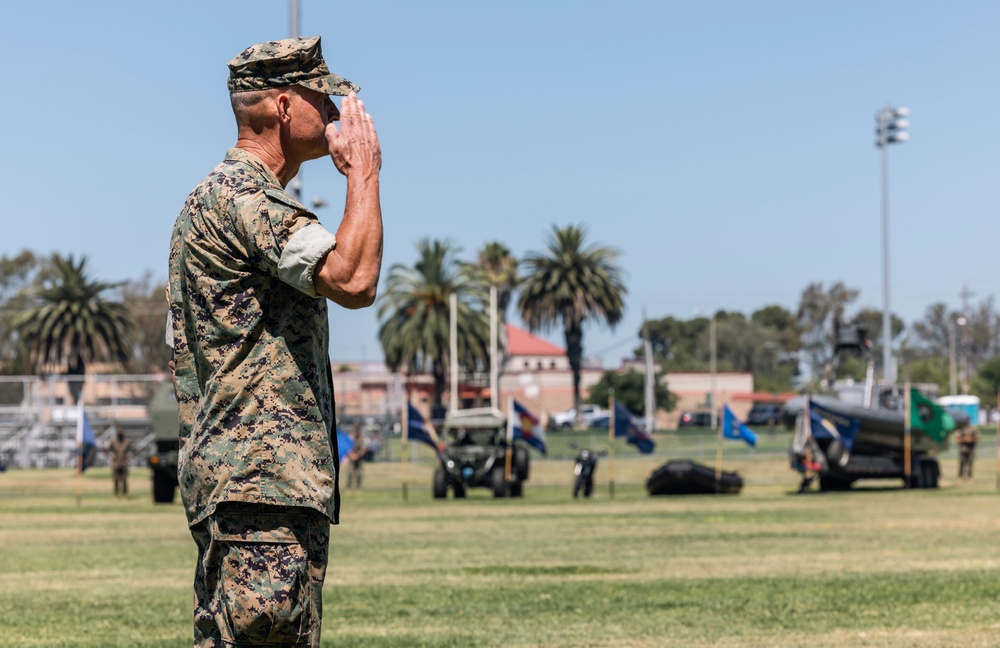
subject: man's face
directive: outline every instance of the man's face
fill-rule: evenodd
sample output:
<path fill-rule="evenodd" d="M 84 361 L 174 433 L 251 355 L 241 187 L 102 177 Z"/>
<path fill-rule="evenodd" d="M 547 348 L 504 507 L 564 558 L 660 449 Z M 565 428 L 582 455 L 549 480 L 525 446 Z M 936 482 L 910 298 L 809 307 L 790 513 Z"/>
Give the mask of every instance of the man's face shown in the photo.
<path fill-rule="evenodd" d="M 312 159 L 328 155 L 329 151 L 325 133 L 327 125 L 340 119 L 340 111 L 329 95 L 296 85 L 292 94 L 294 98 L 295 106 L 293 111 L 292 136 L 295 141 L 301 142 L 305 150 L 302 152 Z"/>

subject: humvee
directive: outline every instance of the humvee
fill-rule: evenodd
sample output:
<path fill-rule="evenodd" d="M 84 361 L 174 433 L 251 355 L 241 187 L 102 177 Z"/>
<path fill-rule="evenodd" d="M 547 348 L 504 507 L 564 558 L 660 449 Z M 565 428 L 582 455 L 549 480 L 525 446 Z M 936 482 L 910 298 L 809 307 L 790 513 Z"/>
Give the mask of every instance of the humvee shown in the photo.
<path fill-rule="evenodd" d="M 433 481 L 433 497 L 440 499 L 446 498 L 449 488 L 456 498 L 464 498 L 468 488 L 482 487 L 490 489 L 495 497 L 504 497 L 508 495 L 508 485 L 505 478 L 505 471 L 508 443 L 506 435 L 507 418 L 499 411 L 489 408 L 478 408 L 452 412 L 445 420 L 443 427 L 444 450 L 441 454 L 441 464 L 435 471 Z M 527 449 L 521 444 L 514 442 L 512 449 L 509 495 L 517 498 L 523 495 L 523 485 L 529 476 L 529 457 Z"/>

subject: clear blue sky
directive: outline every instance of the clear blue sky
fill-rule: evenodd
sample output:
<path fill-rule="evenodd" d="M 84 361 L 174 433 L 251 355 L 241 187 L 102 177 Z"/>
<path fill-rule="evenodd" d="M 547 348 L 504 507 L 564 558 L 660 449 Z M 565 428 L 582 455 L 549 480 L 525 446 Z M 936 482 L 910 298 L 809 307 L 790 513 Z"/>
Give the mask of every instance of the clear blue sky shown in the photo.
<path fill-rule="evenodd" d="M 842 281 L 862 292 L 857 305 L 881 308 L 880 157 L 873 143 L 874 113 L 887 102 L 911 108 L 911 142 L 890 149 L 892 310 L 911 324 L 934 301 L 958 308 L 964 284 L 978 301 L 995 295 L 1000 125 L 997 118 L 1000 6 L 998 2 L 538 2 L 328 2 L 301 0 L 301 35 L 321 35 L 330 69 L 359 84 L 383 142 L 383 213 L 386 229 L 384 280 L 392 263 L 413 264 L 418 238 L 451 238 L 469 258 L 487 240 L 501 240 L 519 256 L 543 248 L 552 225 L 585 224 L 592 242 L 619 248 L 629 291 L 626 317 L 615 331 L 590 326 L 584 338 L 585 352 L 613 365 L 634 346 L 642 315 L 688 317 L 722 308 L 747 312 L 772 303 L 794 309 L 807 283 Z M 186 195 L 236 140 L 226 91 L 227 61 L 251 44 L 289 35 L 286 1 L 2 2 L 0 33 L 9 55 L 1 69 L 3 227 L 0 255 L 28 249 L 87 255 L 94 278 L 110 281 L 141 277 L 146 271 L 165 281 L 169 231 Z M 352 313 L 334 308 L 331 353 L 335 360 L 380 359 L 374 309 Z M 304 197 L 323 196 L 331 205 L 318 213 L 330 230 L 338 225 L 345 183 L 327 160 L 317 160 L 303 167 Z M 555 329 L 543 337 L 563 345 Z"/>

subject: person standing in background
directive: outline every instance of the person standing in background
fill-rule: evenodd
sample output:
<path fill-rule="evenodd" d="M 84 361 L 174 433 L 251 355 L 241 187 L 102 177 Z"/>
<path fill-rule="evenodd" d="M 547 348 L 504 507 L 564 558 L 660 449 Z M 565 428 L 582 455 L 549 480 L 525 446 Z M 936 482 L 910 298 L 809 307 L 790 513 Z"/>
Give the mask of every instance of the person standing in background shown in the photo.
<path fill-rule="evenodd" d="M 131 443 L 125 437 L 123 431 L 119 429 L 105 450 L 109 456 L 112 472 L 114 493 L 115 497 L 128 498 L 128 463 L 132 453 Z"/>
<path fill-rule="evenodd" d="M 975 448 L 980 438 L 980 434 L 977 427 L 967 424 L 959 429 L 956 433 L 955 438 L 959 446 L 959 468 L 958 475 L 959 479 L 968 481 L 972 479 L 973 475 L 973 466 L 975 455 Z"/>

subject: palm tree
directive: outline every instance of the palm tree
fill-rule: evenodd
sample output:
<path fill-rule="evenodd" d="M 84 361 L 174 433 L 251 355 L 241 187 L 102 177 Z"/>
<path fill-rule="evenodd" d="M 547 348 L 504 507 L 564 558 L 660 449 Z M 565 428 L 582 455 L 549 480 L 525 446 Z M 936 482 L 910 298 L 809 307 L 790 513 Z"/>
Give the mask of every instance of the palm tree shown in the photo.
<path fill-rule="evenodd" d="M 553 226 L 546 253 L 529 253 L 524 260 L 526 275 L 522 283 L 518 306 L 522 319 L 533 332 L 551 327 L 561 320 L 565 336 L 567 355 L 573 374 L 573 395 L 575 411 L 580 412 L 580 379 L 583 351 L 583 323 L 588 320 L 604 321 L 613 329 L 623 315 L 623 299 L 627 291 L 621 279 L 621 271 L 614 263 L 619 253 L 614 248 L 599 246 L 584 248 L 583 243 L 586 234 L 585 227 L 571 225 L 564 228 Z"/>
<path fill-rule="evenodd" d="M 467 265 L 468 269 L 477 280 L 482 282 L 486 287 L 497 286 L 497 310 L 502 321 L 506 321 L 508 308 L 513 291 L 517 288 L 520 282 L 520 277 L 518 273 L 518 260 L 504 244 L 498 241 L 486 242 L 478 253 L 477 263 Z"/>
<path fill-rule="evenodd" d="M 423 239 L 417 243 L 418 259 L 413 267 L 395 263 L 390 269 L 385 292 L 379 299 L 377 315 L 381 322 L 379 337 L 388 366 L 395 372 L 404 367 L 407 373 L 431 372 L 434 380 L 434 405 L 440 407 L 446 383 L 446 370 L 450 345 L 450 294 L 458 295 L 457 330 L 458 361 L 468 369 L 485 366 L 488 361 L 489 319 L 484 307 L 485 300 L 482 285 L 473 280 L 456 259 L 459 249 L 449 241 Z"/>
<path fill-rule="evenodd" d="M 85 273 L 86 257 L 75 263 L 73 257 L 65 258 L 55 254 L 52 261 L 53 276 L 31 293 L 34 303 L 15 320 L 14 326 L 27 350 L 31 367 L 39 373 L 45 365 L 54 364 L 66 367 L 66 375 L 76 377 L 84 375 L 87 363 L 100 359 L 124 362 L 128 359 L 130 324 L 125 305 L 104 299 L 101 294 L 118 285 L 91 281 Z M 69 387 L 74 399 L 78 401 L 82 387 L 82 379 L 70 379 Z"/>

